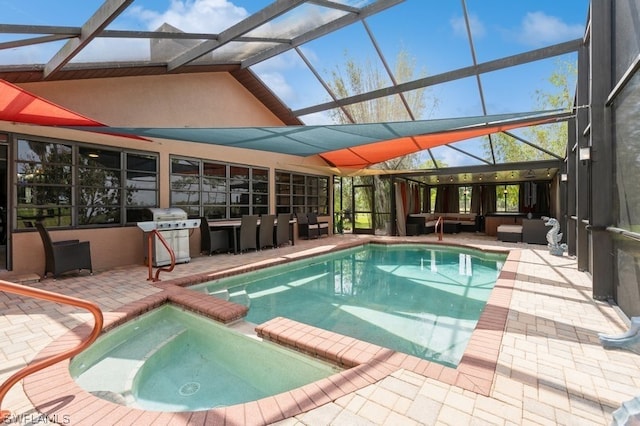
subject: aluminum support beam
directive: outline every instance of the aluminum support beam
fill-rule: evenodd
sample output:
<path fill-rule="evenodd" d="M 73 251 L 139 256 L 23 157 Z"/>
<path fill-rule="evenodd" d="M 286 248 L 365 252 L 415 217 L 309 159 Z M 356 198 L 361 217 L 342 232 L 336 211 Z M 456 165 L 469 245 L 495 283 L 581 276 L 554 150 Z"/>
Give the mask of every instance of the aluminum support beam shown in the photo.
<path fill-rule="evenodd" d="M 363 94 L 356 95 L 342 99 L 336 102 L 329 102 L 293 111 L 294 115 L 301 116 L 336 108 L 347 105 L 358 103 L 392 95 L 452 81 L 499 70 L 569 53 L 574 52 L 582 45 L 582 38 L 547 47 L 500 59 L 462 68 L 448 72 L 399 84 L 395 86 L 376 90 Z"/>
<path fill-rule="evenodd" d="M 242 61 L 241 67 L 246 68 L 275 56 L 279 54 L 330 33 L 391 7 L 404 1 L 405 0 L 378 0 L 378 1 L 360 9 L 358 13 L 353 13 L 346 15 L 294 38 L 286 45 L 281 45 L 268 49 Z"/>
<path fill-rule="evenodd" d="M 168 70 L 171 71 L 176 69 L 232 41 L 236 38 L 245 34 L 304 3 L 307 0 L 281 0 L 268 6 L 220 33 L 216 40 L 208 40 L 199 44 L 191 49 L 183 53 L 168 63 Z"/>
<path fill-rule="evenodd" d="M 588 147 L 589 110 L 581 108 L 576 111 L 576 145 L 571 156 L 574 160 L 574 171 L 573 175 L 576 195 L 575 216 L 575 221 L 577 268 L 582 271 L 589 271 L 589 250 L 590 240 L 583 221 L 589 221 L 591 216 L 590 211 L 590 183 L 589 166 L 587 162 L 583 163 L 579 161 L 579 147 Z M 590 69 L 589 48 L 585 46 L 578 52 L 578 72 L 577 105 L 589 105 L 589 93 Z"/>
<path fill-rule="evenodd" d="M 65 44 L 44 67 L 43 76 L 45 79 L 59 70 L 83 49 L 87 45 L 111 22 L 131 4 L 134 0 L 106 0 L 96 12 L 89 19 L 82 27 L 81 33 L 79 37 L 75 37 L 69 40 Z"/>
<path fill-rule="evenodd" d="M 614 278 L 614 259 L 612 235 L 605 231 L 607 227 L 615 224 L 613 214 L 614 196 L 613 167 L 613 137 L 611 129 L 611 107 L 606 106 L 609 95 L 612 90 L 612 56 L 614 51 L 612 41 L 612 10 L 613 6 L 612 2 L 592 1 L 591 6 L 591 89 L 590 130 L 591 154 L 591 230 L 590 262 L 593 280 L 593 297 L 603 300 L 615 297 Z"/>

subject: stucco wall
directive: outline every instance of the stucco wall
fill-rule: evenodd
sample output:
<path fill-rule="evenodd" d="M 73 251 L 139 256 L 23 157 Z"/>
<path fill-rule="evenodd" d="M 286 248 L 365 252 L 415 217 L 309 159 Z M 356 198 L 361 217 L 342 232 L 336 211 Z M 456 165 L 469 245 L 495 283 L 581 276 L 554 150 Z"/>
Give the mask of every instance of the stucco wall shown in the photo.
<path fill-rule="evenodd" d="M 203 127 L 226 126 L 253 126 L 282 125 L 281 121 L 228 73 L 202 73 L 136 77 L 128 77 L 30 83 L 21 85 L 24 89 L 91 118 L 111 126 L 136 127 Z"/>
<path fill-rule="evenodd" d="M 119 266 L 138 264 L 144 265 L 143 232 L 136 227 L 117 228 L 86 229 L 80 230 L 49 230 L 52 241 L 76 239 L 83 241 L 90 241 L 92 264 L 95 271 L 103 270 Z M 35 230 L 31 232 L 22 232 L 13 234 L 12 240 L 13 250 L 13 271 L 19 273 L 36 273 L 42 275 L 45 267 L 43 244 L 38 233 Z"/>
<path fill-rule="evenodd" d="M 283 124 L 228 73 L 213 73 L 164 76 L 32 83 L 22 86 L 29 91 L 91 118 L 110 125 L 138 127 L 185 127 L 272 126 Z M 270 168 L 270 208 L 275 211 L 275 186 L 274 169 L 282 169 L 296 172 L 331 175 L 320 170 L 326 165 L 318 156 L 309 158 L 207 144 L 166 140 L 152 140 L 146 141 L 59 128 L 51 128 L 0 122 L 0 131 L 47 137 L 159 153 L 159 207 L 169 207 L 169 188 L 170 156 L 175 155 Z M 110 228 L 51 231 L 53 240 L 77 239 L 90 241 L 94 270 L 102 270 L 123 265 L 144 264 L 143 232 L 135 226 Z M 42 273 L 44 269 L 44 251 L 38 234 L 35 230 L 11 234 L 12 271 L 19 273 Z M 192 257 L 198 256 L 200 243 L 199 230 L 195 229 L 190 238 L 190 252 Z"/>

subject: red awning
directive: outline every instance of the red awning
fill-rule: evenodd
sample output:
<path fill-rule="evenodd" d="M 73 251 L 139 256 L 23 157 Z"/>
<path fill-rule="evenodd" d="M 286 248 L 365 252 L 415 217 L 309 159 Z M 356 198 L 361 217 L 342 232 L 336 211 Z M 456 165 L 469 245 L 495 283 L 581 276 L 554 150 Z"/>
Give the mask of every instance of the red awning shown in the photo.
<path fill-rule="evenodd" d="M 74 112 L 28 92 L 4 80 L 0 80 L 0 120 L 14 122 L 52 126 L 105 126 L 103 124 Z"/>

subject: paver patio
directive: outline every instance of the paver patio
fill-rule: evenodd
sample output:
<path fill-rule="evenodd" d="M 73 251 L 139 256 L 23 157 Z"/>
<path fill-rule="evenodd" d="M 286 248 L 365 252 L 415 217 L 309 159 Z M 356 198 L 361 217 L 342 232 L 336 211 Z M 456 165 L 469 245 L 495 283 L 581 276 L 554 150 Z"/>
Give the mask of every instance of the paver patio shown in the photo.
<path fill-rule="evenodd" d="M 552 424 L 607 425 L 611 423 L 611 414 L 623 402 L 636 397 L 640 383 L 640 356 L 627 351 L 603 349 L 598 340 L 598 332 L 613 334 L 624 331 L 627 326 L 614 307 L 605 302 L 592 300 L 590 276 L 577 270 L 575 258 L 550 256 L 545 246 L 499 242 L 478 234 L 445 235 L 445 242 L 471 245 L 483 248 L 509 248 L 518 251 L 519 261 L 515 270 L 504 331 L 501 336 L 495 371 L 487 393 L 477 393 L 407 368 L 399 368 L 380 380 L 333 399 L 314 409 L 277 422 L 282 425 L 352 425 L 356 424 L 427 425 L 495 424 L 499 425 Z M 0 293 L 0 381 L 4 380 L 35 357 L 39 352 L 73 328 L 89 320 L 90 315 L 77 309 Z M 28 285 L 94 301 L 107 313 L 117 313 L 122 306 L 162 291 L 147 281 L 148 269 L 140 264 L 107 271 L 96 271 L 92 276 L 81 274 L 54 280 L 31 281 L 35 276 L 7 276 L 3 279 L 27 281 Z M 269 259 L 331 249 L 371 237 L 346 235 L 299 242 L 296 246 L 239 255 L 218 255 L 194 258 L 190 263 L 177 265 L 173 272 L 160 274 L 163 281 L 231 268 L 253 262 L 270 263 Z M 19 384 L 9 391 L 2 408 L 10 410 L 25 423 L 43 420 Z M 117 418 L 101 413 L 102 421 L 90 416 L 53 419 L 72 424 L 117 424 Z M 437 241 L 434 235 L 406 238 L 410 241 Z M 262 415 L 240 421 L 248 424 L 261 423 Z M 161 423 L 167 419 L 150 416 L 150 424 L 154 419 Z M 470 347 L 464 356 L 473 356 L 474 348 Z M 58 409 L 63 414 L 65 401 L 61 400 Z M 194 424 L 201 417 L 193 416 L 190 420 Z"/>

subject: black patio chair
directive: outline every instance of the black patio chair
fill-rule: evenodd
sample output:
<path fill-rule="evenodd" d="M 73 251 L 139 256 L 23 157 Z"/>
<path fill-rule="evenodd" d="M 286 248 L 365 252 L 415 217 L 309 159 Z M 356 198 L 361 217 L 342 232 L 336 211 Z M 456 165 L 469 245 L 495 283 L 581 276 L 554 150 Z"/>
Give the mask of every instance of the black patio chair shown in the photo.
<path fill-rule="evenodd" d="M 276 236 L 276 246 L 279 247 L 285 244 L 289 244 L 290 240 L 290 213 L 281 213 L 277 215 Z"/>
<path fill-rule="evenodd" d="M 241 223 L 239 231 L 239 252 L 241 253 L 246 250 L 252 249 L 257 250 L 257 225 L 258 215 L 243 215 L 241 219 Z"/>
<path fill-rule="evenodd" d="M 307 214 L 308 222 L 310 228 L 317 228 L 317 233 L 319 237 L 323 235 L 328 235 L 329 225 L 327 221 L 319 221 L 316 213 L 312 212 Z"/>
<path fill-rule="evenodd" d="M 229 233 L 225 230 L 215 230 L 210 228 L 206 217 L 201 217 L 200 227 L 201 235 L 201 253 L 206 253 L 210 255 L 217 252 L 229 252 Z"/>
<path fill-rule="evenodd" d="M 259 236 L 259 240 L 258 244 L 260 249 L 267 247 L 274 248 L 274 231 L 275 215 L 260 215 Z"/>
<path fill-rule="evenodd" d="M 46 277 L 49 272 L 56 278 L 63 273 L 73 271 L 79 271 L 86 268 L 92 275 L 92 268 L 90 246 L 89 241 L 70 240 L 58 241 L 52 241 L 48 232 L 41 222 L 36 222 L 35 225 L 43 242 L 45 253 L 45 271 L 43 276 Z"/>
<path fill-rule="evenodd" d="M 306 213 L 296 213 L 296 220 L 298 224 L 298 232 L 299 236 L 308 239 L 313 238 L 317 238 L 319 235 L 319 229 L 316 225 L 312 226 L 309 223 L 308 218 Z"/>

